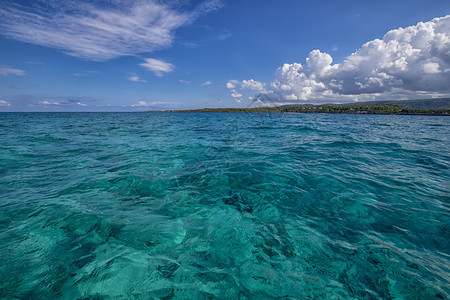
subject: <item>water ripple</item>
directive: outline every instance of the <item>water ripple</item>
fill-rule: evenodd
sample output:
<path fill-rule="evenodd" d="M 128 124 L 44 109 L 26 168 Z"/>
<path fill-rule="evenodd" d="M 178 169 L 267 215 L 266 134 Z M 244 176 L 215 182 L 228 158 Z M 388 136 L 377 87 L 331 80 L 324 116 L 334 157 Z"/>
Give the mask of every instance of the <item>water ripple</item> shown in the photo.
<path fill-rule="evenodd" d="M 0 253 L 4 263 L 0 266 L 0 298 L 129 299 L 194 299 L 198 298 L 239 299 L 450 299 L 450 190 L 449 117 L 270 114 L 126 113 L 1 113 L 0 118 L 2 144 L 0 148 Z"/>

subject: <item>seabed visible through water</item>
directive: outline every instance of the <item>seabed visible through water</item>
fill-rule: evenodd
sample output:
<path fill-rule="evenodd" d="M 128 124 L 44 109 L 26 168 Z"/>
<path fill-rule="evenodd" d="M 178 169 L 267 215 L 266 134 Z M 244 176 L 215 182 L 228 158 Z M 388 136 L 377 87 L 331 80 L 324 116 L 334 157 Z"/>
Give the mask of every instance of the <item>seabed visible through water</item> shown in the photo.
<path fill-rule="evenodd" d="M 449 237 L 450 119 L 446 117 L 365 115 L 205 113 L 0 113 L 0 258 L 0 298 L 48 299 L 53 298 L 76 299 L 281 299 L 450 299 L 449 266 Z"/>

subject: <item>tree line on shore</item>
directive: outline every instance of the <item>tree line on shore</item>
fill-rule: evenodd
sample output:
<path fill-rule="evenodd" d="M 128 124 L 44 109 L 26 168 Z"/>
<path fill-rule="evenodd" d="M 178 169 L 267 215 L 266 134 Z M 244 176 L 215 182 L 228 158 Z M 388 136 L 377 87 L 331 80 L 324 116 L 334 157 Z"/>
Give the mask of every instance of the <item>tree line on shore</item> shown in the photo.
<path fill-rule="evenodd" d="M 177 110 L 183 112 L 236 112 L 259 113 L 321 113 L 344 114 L 381 114 L 404 115 L 450 115 L 450 110 L 446 109 L 413 109 L 394 104 L 368 104 L 360 105 L 356 104 L 338 105 L 327 104 L 325 105 L 293 105 L 273 107 L 260 107 L 238 108 L 208 108 L 188 110 Z"/>

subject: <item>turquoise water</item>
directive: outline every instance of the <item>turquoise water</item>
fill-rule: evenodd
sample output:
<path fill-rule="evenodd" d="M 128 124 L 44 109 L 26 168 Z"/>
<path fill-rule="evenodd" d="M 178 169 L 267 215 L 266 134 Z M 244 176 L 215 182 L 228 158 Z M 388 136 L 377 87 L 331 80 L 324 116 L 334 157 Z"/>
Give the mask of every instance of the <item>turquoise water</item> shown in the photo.
<path fill-rule="evenodd" d="M 193 113 L 2 113 L 0 119 L 0 298 L 47 299 L 338 299 L 450 299 L 450 117 L 413 116 Z"/>

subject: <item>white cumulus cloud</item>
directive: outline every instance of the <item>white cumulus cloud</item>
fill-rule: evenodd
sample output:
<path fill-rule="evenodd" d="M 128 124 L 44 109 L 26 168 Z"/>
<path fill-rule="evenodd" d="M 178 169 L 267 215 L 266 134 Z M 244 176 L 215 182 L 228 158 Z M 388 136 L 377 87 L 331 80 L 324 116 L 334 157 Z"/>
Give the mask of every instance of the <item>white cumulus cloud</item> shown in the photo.
<path fill-rule="evenodd" d="M 25 76 L 26 74 L 27 73 L 23 70 L 17 69 L 7 65 L 0 65 L 0 75 L 5 76 L 13 75 L 20 76 Z"/>
<path fill-rule="evenodd" d="M 242 97 L 242 94 L 241 94 L 237 92 L 235 91 L 237 90 L 232 90 L 231 97 L 236 98 L 238 98 Z"/>
<path fill-rule="evenodd" d="M 428 62 L 423 65 L 423 69 L 425 73 L 430 74 L 436 74 L 441 72 L 440 69 L 440 65 L 438 63 L 434 62 Z"/>
<path fill-rule="evenodd" d="M 241 82 L 242 88 L 253 90 L 261 89 L 258 99 L 269 99 L 274 102 L 288 102 L 306 100 L 328 101 L 333 100 L 349 100 L 404 97 L 406 95 L 418 95 L 425 96 L 448 95 L 450 91 L 450 16 L 436 18 L 428 22 L 420 22 L 416 25 L 392 30 L 386 33 L 382 39 L 377 39 L 367 42 L 359 49 L 347 57 L 340 63 L 333 63 L 332 55 L 316 50 L 311 51 L 304 64 L 299 63 L 285 64 L 276 70 L 274 78 L 265 90 L 251 80 Z M 237 84 L 231 86 L 227 88 L 235 88 Z"/>
<path fill-rule="evenodd" d="M 226 83 L 226 87 L 229 89 L 235 89 L 237 85 L 241 84 L 240 83 L 240 81 L 236 80 L 230 80 Z"/>
<path fill-rule="evenodd" d="M 173 64 L 156 59 L 150 58 L 146 58 L 145 60 L 146 62 L 139 65 L 155 73 L 155 75 L 159 77 L 163 76 L 163 73 L 168 73 L 173 71 L 175 67 Z"/>
<path fill-rule="evenodd" d="M 230 94 L 235 100 L 240 100 L 239 102 L 241 102 L 240 98 L 244 96 L 243 95 L 242 93 L 246 90 L 254 91 L 258 91 L 260 93 L 266 93 L 265 86 L 265 84 L 261 82 L 257 81 L 253 79 L 240 81 L 236 80 L 232 79 L 234 80 L 229 80 L 226 85 L 227 88 L 230 89 Z M 236 92 L 236 88 L 240 87 L 241 92 Z M 248 97 L 253 99 L 255 97 Z"/>
<path fill-rule="evenodd" d="M 25 42 L 58 49 L 70 55 L 96 61 L 103 61 L 121 56 L 149 52 L 170 46 L 173 42 L 175 30 L 191 23 L 200 16 L 221 8 L 224 4 L 219 0 L 206 0 L 191 11 L 182 11 L 175 0 L 172 5 L 156 0 L 147 0 L 125 1 L 121 0 L 101 1 L 79 1 L 75 0 L 57 1 L 35 0 L 32 5 L 22 5 L 18 3 L 3 1 L 0 7 L 0 33 L 10 38 Z"/>
<path fill-rule="evenodd" d="M 264 83 L 257 81 L 253 80 L 255 79 L 252 79 L 248 80 L 243 80 L 241 86 L 242 89 L 247 89 L 259 91 L 263 91 L 265 86 Z"/>

